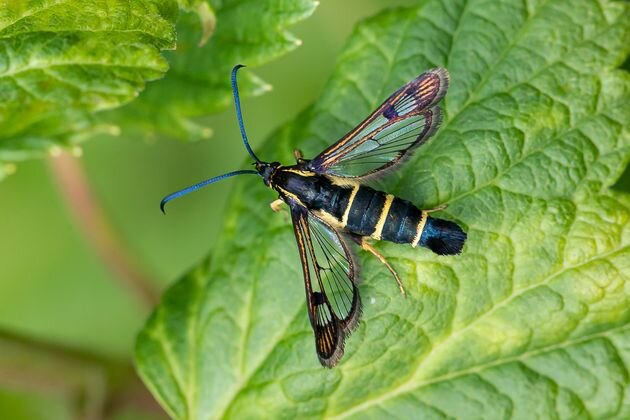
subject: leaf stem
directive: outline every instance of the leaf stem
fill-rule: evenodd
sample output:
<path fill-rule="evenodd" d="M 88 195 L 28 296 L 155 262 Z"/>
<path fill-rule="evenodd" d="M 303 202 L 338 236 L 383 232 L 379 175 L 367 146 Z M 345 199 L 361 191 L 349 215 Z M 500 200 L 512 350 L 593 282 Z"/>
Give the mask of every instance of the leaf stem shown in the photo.
<path fill-rule="evenodd" d="M 78 159 L 64 152 L 48 160 L 51 172 L 79 229 L 89 245 L 106 268 L 113 274 L 112 278 L 117 280 L 124 288 L 130 292 L 143 307 L 147 309 L 153 307 L 158 301 L 159 291 L 149 275 L 144 272 L 130 255 L 124 243 L 117 234 L 91 189 L 85 172 Z"/>

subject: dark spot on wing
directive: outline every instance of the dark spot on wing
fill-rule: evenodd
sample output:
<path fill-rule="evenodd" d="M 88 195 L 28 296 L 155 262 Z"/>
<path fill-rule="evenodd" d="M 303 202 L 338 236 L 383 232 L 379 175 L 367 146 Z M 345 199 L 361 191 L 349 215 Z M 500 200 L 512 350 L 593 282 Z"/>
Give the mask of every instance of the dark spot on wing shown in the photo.
<path fill-rule="evenodd" d="M 320 292 L 313 292 L 313 296 L 312 298 L 314 305 L 316 305 L 317 306 L 322 304 L 325 303 L 324 297 L 322 293 Z"/>
<path fill-rule="evenodd" d="M 383 116 L 389 120 L 398 117 L 398 114 L 394 108 L 391 104 L 388 104 L 385 108 L 383 112 Z"/>

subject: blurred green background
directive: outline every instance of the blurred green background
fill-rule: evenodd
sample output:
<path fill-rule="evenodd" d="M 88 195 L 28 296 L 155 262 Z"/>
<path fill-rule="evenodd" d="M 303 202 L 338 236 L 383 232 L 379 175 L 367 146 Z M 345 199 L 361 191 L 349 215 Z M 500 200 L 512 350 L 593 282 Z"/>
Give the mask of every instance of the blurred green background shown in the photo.
<path fill-rule="evenodd" d="M 106 375 L 107 383 L 115 383 L 126 374 L 116 372 L 131 364 L 134 336 L 151 310 L 123 286 L 94 251 L 66 203 L 51 169 L 51 158 L 20 163 L 15 174 L 0 183 L 0 331 L 0 418 L 72 418 L 76 416 L 76 405 L 90 405 L 84 389 L 97 388 L 94 393 L 102 392 L 104 378 L 99 366 L 113 366 Z M 166 194 L 214 175 L 245 167 L 250 164 L 240 139 L 234 112 L 232 108 L 202 120 L 214 130 L 213 138 L 199 143 L 185 143 L 172 140 L 117 137 L 101 137 L 85 143 L 80 161 L 85 170 L 91 191 L 123 245 L 120 252 L 133 260 L 161 291 L 210 252 L 222 225 L 224 207 L 232 182 L 260 182 L 252 178 L 243 178 L 223 182 L 171 204 L 167 217 L 159 213 L 159 201 Z M 415 4 L 410 0 L 354 0 L 339 2 L 328 0 L 321 4 L 312 17 L 290 29 L 304 44 L 294 52 L 254 71 L 274 87 L 265 96 L 243 99 L 244 117 L 252 147 L 257 148 L 269 134 L 315 100 L 333 69 L 336 57 L 356 22 L 385 8 Z M 140 418 L 142 412 L 160 416 L 151 402 L 127 404 L 121 410 L 109 409 L 109 413 L 117 418 Z M 137 382 L 127 398 L 147 399 L 146 395 L 134 396 L 140 386 Z M 262 157 L 273 161 L 273 156 Z"/>

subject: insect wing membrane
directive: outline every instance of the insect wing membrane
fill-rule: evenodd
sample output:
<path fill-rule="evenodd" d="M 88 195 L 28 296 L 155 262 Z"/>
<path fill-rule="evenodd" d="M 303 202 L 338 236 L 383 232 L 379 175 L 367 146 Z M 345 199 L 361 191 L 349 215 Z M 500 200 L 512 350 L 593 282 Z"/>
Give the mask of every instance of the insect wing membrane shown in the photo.
<path fill-rule="evenodd" d="M 333 367 L 339 360 L 343 354 L 345 338 L 357 324 L 360 316 L 360 300 L 356 281 L 355 264 L 347 246 L 340 235 L 328 224 L 310 215 L 306 209 L 298 205 L 292 205 L 292 216 L 295 233 L 303 269 L 309 316 L 314 331 L 316 348 L 319 359 L 324 366 Z"/>
<path fill-rule="evenodd" d="M 337 317 L 342 320 L 344 330 L 348 330 L 355 326 L 356 322 L 357 289 L 355 283 L 355 264 L 346 245 L 338 234 L 332 227 L 310 215 L 308 219 L 316 263 L 319 267 L 318 285 L 322 293 L 327 297 Z"/>
<path fill-rule="evenodd" d="M 309 168 L 317 172 L 346 177 L 360 177 L 376 173 L 401 161 L 404 156 L 423 143 L 435 132 L 441 121 L 440 109 L 435 104 L 441 100 L 446 92 L 449 80 L 448 72 L 443 67 L 424 73 L 404 86 L 392 95 L 363 122 L 339 141 L 328 148 L 309 163 Z"/>

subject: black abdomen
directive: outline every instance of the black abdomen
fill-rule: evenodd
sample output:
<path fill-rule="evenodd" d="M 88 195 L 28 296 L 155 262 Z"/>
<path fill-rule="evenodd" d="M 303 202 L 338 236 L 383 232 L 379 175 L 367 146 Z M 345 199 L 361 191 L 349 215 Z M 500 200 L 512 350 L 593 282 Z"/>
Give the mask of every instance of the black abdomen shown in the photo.
<path fill-rule="evenodd" d="M 420 239 L 419 245 L 430 249 L 434 252 L 440 255 L 454 255 L 460 253 L 467 238 L 466 234 L 459 225 L 451 221 L 431 217 L 427 217 L 426 225 L 425 223 Z"/>
<path fill-rule="evenodd" d="M 406 243 L 415 245 L 414 242 L 417 238 L 419 227 L 423 217 L 423 213 L 409 201 L 394 197 L 392 203 L 388 211 L 382 231 L 380 235 L 381 239 L 397 243 Z"/>
<path fill-rule="evenodd" d="M 384 207 L 386 200 L 386 194 L 365 186 L 359 186 L 349 209 L 346 225 L 346 229 L 362 236 L 372 236 L 375 230 Z"/>
<path fill-rule="evenodd" d="M 430 249 L 434 252 L 441 255 L 450 255 L 460 253 L 466 240 L 466 234 L 456 223 L 428 216 L 428 212 L 420 210 L 410 202 L 372 189 L 364 186 L 360 186 L 351 203 L 345 228 L 351 232 L 363 236 L 369 236 L 376 239 L 415 246 L 419 245 Z"/>

